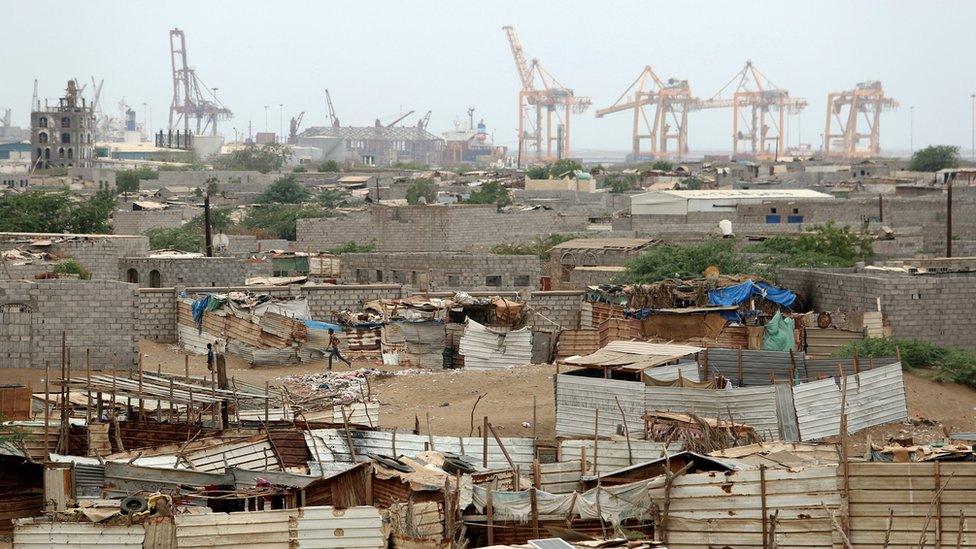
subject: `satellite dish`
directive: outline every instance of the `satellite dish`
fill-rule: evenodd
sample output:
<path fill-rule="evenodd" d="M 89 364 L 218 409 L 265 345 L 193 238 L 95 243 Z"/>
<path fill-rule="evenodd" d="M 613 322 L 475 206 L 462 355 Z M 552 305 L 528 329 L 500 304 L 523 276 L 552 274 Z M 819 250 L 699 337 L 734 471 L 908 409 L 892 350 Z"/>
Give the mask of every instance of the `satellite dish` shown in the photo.
<path fill-rule="evenodd" d="M 733 235 L 732 224 L 731 220 L 723 219 L 718 224 L 721 231 L 723 237 L 729 237 Z"/>
<path fill-rule="evenodd" d="M 213 237 L 213 244 L 216 248 L 221 249 L 226 249 L 229 244 L 229 238 L 226 234 L 220 233 Z"/>

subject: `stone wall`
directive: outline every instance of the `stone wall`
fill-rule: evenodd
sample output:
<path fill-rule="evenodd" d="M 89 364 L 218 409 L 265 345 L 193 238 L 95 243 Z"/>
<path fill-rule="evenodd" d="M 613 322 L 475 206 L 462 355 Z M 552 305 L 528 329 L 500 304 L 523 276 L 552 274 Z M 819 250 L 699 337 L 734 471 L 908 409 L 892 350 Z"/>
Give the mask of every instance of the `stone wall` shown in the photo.
<path fill-rule="evenodd" d="M 164 210 L 141 210 L 137 211 L 125 210 L 113 212 L 113 232 L 117 235 L 141 235 L 150 229 L 162 228 L 167 229 L 182 227 L 183 221 L 183 212 L 179 209 L 168 209 Z"/>
<path fill-rule="evenodd" d="M 139 288 L 138 293 L 138 299 L 137 303 L 138 311 L 136 328 L 140 338 L 169 343 L 175 343 L 177 339 L 177 291 L 173 288 Z"/>
<path fill-rule="evenodd" d="M 465 291 L 528 290 L 538 287 L 540 275 L 540 261 L 535 255 L 505 255 L 440 252 L 418 253 L 374 253 L 344 254 L 340 256 L 343 283 L 389 283 L 402 284 L 407 290 L 427 289 L 431 291 L 461 290 Z"/>
<path fill-rule="evenodd" d="M 118 260 L 116 274 L 119 279 L 137 284 L 141 287 L 196 287 L 239 286 L 244 284 L 247 272 L 247 267 L 243 259 L 232 257 L 155 258 L 143 257 L 129 257 Z M 153 275 L 158 272 L 158 278 Z"/>
<path fill-rule="evenodd" d="M 111 368 L 114 358 L 120 368 L 129 368 L 137 364 L 139 333 L 137 326 L 138 298 L 136 286 L 116 281 L 51 280 L 35 282 L 20 281 L 0 282 L 0 368 L 44 368 L 45 362 L 58 369 L 61 362 L 62 332 L 71 353 L 71 362 L 76 371 L 84 366 L 85 349 L 90 349 L 93 369 L 99 370 Z"/>
<path fill-rule="evenodd" d="M 971 313 L 976 306 L 976 274 L 966 273 L 939 275 L 915 275 L 875 272 L 853 269 L 824 270 L 806 269 L 784 269 L 779 272 L 778 282 L 782 285 L 799 293 L 814 310 L 837 311 L 875 311 L 880 297 L 883 315 L 891 324 L 893 337 L 921 339 L 940 345 L 976 349 L 976 317 Z"/>
<path fill-rule="evenodd" d="M 70 258 L 75 260 L 90 273 L 93 280 L 118 280 L 120 258 L 146 256 L 149 250 L 148 238 L 144 236 L 53 234 L 47 233 L 0 233 L 0 248 L 13 247 L 26 247 L 47 251 L 62 258 Z M 32 245 L 43 241 L 49 241 L 50 245 Z"/>
<path fill-rule="evenodd" d="M 366 217 L 359 216 L 339 218 L 299 219 L 297 227 L 297 248 L 301 250 L 324 251 L 350 241 L 362 244 L 375 243 L 379 252 L 485 251 L 495 244 L 525 241 L 555 233 L 572 233 L 586 230 L 590 218 L 584 213 L 564 213 L 545 210 L 499 213 L 493 205 L 455 205 L 407 206 L 393 207 L 373 205 Z"/>

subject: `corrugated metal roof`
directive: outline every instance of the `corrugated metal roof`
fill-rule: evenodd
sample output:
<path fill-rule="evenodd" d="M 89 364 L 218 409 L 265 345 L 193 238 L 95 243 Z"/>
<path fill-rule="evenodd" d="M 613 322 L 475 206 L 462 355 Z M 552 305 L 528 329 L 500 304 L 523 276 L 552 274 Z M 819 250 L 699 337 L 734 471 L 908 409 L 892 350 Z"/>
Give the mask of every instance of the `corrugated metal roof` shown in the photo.
<path fill-rule="evenodd" d="M 569 374 L 556 375 L 556 436 L 593 436 L 595 427 L 601 436 L 610 436 L 618 433 L 618 426 L 623 422 L 617 400 L 624 411 L 627 426 L 633 437 L 644 430 L 644 423 L 642 417 L 645 410 L 644 384 L 640 382 L 608 379 Z M 598 419 L 599 423 L 597 428 L 594 422 Z M 600 411 L 597 419 L 596 410 Z"/>
<path fill-rule="evenodd" d="M 211 549 L 221 547 L 260 547 L 264 549 L 291 549 L 290 522 L 296 511 L 292 510 L 203 514 L 199 515 L 179 515 L 175 516 L 177 545 L 180 549 L 199 548 Z"/>
<path fill-rule="evenodd" d="M 384 549 L 387 545 L 383 530 L 383 522 L 378 509 L 369 505 L 344 509 L 337 509 L 333 507 L 310 507 L 297 510 L 298 517 L 295 527 L 296 547 L 300 549 L 367 548 Z"/>
<path fill-rule="evenodd" d="M 459 352 L 464 358 L 464 368 L 472 370 L 494 370 L 503 369 L 530 364 L 532 360 L 532 332 L 526 328 L 506 332 L 490 329 L 468 317 L 465 329 L 459 343 Z"/>
<path fill-rule="evenodd" d="M 123 549 L 127 548 L 142 549 L 145 538 L 145 528 L 140 524 L 125 526 L 107 526 L 99 523 L 81 522 L 58 522 L 36 521 L 32 519 L 22 519 L 14 526 L 13 549 L 35 549 L 93 547 L 101 549 Z"/>

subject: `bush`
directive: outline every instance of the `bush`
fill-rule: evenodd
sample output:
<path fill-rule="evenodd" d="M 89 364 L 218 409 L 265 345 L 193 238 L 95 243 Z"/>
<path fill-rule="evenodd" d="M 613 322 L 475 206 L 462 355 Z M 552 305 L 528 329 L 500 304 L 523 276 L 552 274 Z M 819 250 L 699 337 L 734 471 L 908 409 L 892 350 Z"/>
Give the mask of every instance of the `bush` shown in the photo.
<path fill-rule="evenodd" d="M 271 204 L 258 207 L 251 208 L 242 222 L 242 226 L 248 229 L 262 231 L 277 238 L 296 240 L 296 229 L 297 219 L 304 218 L 316 218 L 327 217 L 331 214 L 319 205 Z"/>
<path fill-rule="evenodd" d="M 204 250 L 204 237 L 203 232 L 199 225 L 189 224 L 176 228 L 157 228 L 146 230 L 145 235 L 149 237 L 150 249 L 154 250 L 163 249 L 174 249 L 187 252 L 202 253 Z"/>
<path fill-rule="evenodd" d="M 425 204 L 434 204 L 437 200 L 438 190 L 438 186 L 432 179 L 416 179 L 407 190 L 406 195 L 407 203 L 413 205 L 420 204 L 423 197 Z"/>
<path fill-rule="evenodd" d="M 36 190 L 15 194 L 11 193 L 0 195 L 0 231 L 19 232 L 102 234 L 110 232 L 108 220 L 116 205 L 116 193 L 103 189 L 86 200 L 79 200 L 68 192 L 51 192 Z"/>
<path fill-rule="evenodd" d="M 635 189 L 636 183 L 636 179 L 634 176 L 627 174 L 608 174 L 604 181 L 604 187 L 608 188 L 610 193 L 624 193 Z"/>
<path fill-rule="evenodd" d="M 962 349 L 943 347 L 919 340 L 876 338 L 870 338 L 855 342 L 851 342 L 839 349 L 835 356 L 846 357 L 853 356 L 854 349 L 858 348 L 858 355 L 862 357 L 897 357 L 899 350 L 903 367 L 907 369 L 922 368 L 936 370 L 939 378 L 946 377 L 957 383 L 976 388 L 976 353 Z"/>
<path fill-rule="evenodd" d="M 319 172 L 339 172 L 340 168 L 338 164 L 335 160 L 330 160 L 323 163 L 319 166 Z"/>
<path fill-rule="evenodd" d="M 258 197 L 257 202 L 265 204 L 277 203 L 284 204 L 297 204 L 306 201 L 310 196 L 310 192 L 300 185 L 294 177 L 289 176 L 279 178 L 271 185 Z"/>
<path fill-rule="evenodd" d="M 260 145 L 250 144 L 227 155 L 218 156 L 214 161 L 214 166 L 219 169 L 230 170 L 249 170 L 267 173 L 280 170 L 285 161 L 291 154 L 291 150 L 283 145 L 275 143 L 274 144 Z"/>
<path fill-rule="evenodd" d="M 360 244 L 350 241 L 337 247 L 327 250 L 327 253 L 334 255 L 340 255 L 346 253 L 368 253 L 376 251 L 376 245 L 374 241 L 366 244 Z"/>
<path fill-rule="evenodd" d="M 90 279 L 90 273 L 85 269 L 76 261 L 72 259 L 63 260 L 55 264 L 53 268 L 53 272 L 59 274 L 69 274 L 78 275 L 79 279 L 86 280 Z"/>
<path fill-rule="evenodd" d="M 307 169 L 303 166 L 298 166 L 292 169 L 292 173 L 306 173 Z"/>
<path fill-rule="evenodd" d="M 915 152 L 907 168 L 912 171 L 935 172 L 943 169 L 959 167 L 959 147 L 946 145 L 933 145 Z"/>
<path fill-rule="evenodd" d="M 873 254 L 873 238 L 870 234 L 854 231 L 848 226 L 835 226 L 832 221 L 824 225 L 815 227 L 811 233 L 804 233 L 797 236 L 776 235 L 745 249 L 747 251 L 765 254 L 773 267 L 821 268 L 826 267 L 852 267 L 856 262 L 868 260 Z"/>
<path fill-rule="evenodd" d="M 534 255 L 543 260 L 548 260 L 550 257 L 550 252 L 553 247 L 567 241 L 577 238 L 573 235 L 553 234 L 546 237 L 537 237 L 530 242 L 522 243 L 509 243 L 497 245 L 491 248 L 491 252 L 497 255 Z"/>
<path fill-rule="evenodd" d="M 465 202 L 469 204 L 494 204 L 499 207 L 511 204 L 512 200 L 507 189 L 499 182 L 494 181 L 489 181 L 481 185 L 477 190 L 473 191 Z"/>
<path fill-rule="evenodd" d="M 142 180 L 151 180 L 158 179 L 158 172 L 149 167 L 145 166 L 130 170 L 120 170 L 116 172 L 116 189 L 118 193 L 127 192 L 135 192 L 139 190 L 139 182 Z"/>
<path fill-rule="evenodd" d="M 716 266 L 722 274 L 753 274 L 768 277 L 769 273 L 760 269 L 751 261 L 736 251 L 734 241 L 714 239 L 698 244 L 685 245 L 665 244 L 656 246 L 627 264 L 625 271 L 617 277 L 617 282 L 630 284 L 635 283 L 652 283 L 666 279 L 681 278 L 697 278 L 702 276 L 707 267 Z"/>

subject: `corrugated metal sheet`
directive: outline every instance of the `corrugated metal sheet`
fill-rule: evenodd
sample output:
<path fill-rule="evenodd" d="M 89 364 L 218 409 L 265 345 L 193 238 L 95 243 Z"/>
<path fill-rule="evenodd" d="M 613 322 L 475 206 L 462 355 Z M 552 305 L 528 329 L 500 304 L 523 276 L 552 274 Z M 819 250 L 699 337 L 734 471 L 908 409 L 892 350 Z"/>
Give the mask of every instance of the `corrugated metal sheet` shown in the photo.
<path fill-rule="evenodd" d="M 683 379 L 695 382 L 701 382 L 699 368 L 697 362 L 685 362 L 683 363 L 659 366 L 644 370 L 645 374 L 660 382 L 676 381 L 678 378 L 679 371 Z"/>
<path fill-rule="evenodd" d="M 184 454 L 183 459 L 190 464 L 192 469 L 202 472 L 217 472 L 222 471 L 227 467 L 235 467 L 251 470 L 261 470 L 278 471 L 283 470 L 281 463 L 266 434 L 253 438 L 223 443 Z"/>
<path fill-rule="evenodd" d="M 297 510 L 298 519 L 295 528 L 296 547 L 300 549 L 353 548 L 369 548 L 382 549 L 386 547 L 386 541 L 383 531 L 383 521 L 377 508 L 366 506 L 338 509 L 332 507 L 310 507 Z"/>
<path fill-rule="evenodd" d="M 152 468 L 113 462 L 108 462 L 104 465 L 105 471 L 105 497 L 114 498 L 120 498 L 140 491 L 151 492 L 160 491 L 166 493 L 181 493 L 181 486 L 188 486 L 199 487 L 213 484 L 220 485 L 234 484 L 234 479 L 232 475 L 223 473 L 205 473 L 185 470 Z"/>
<path fill-rule="evenodd" d="M 848 418 L 848 432 L 854 432 L 873 426 L 899 421 L 907 417 L 907 405 L 900 362 L 846 377 L 847 395 L 845 407 Z M 795 406 L 802 440 L 814 440 L 839 434 L 840 429 L 841 390 L 836 377 L 797 385 L 793 389 Z"/>
<path fill-rule="evenodd" d="M 552 463 L 540 464 L 539 468 L 542 491 L 555 494 L 569 493 L 580 490 L 581 486 L 580 481 L 582 474 L 581 465 L 581 461 L 577 459 Z"/>
<path fill-rule="evenodd" d="M 291 549 L 291 541 L 290 522 L 296 510 L 278 510 L 276 511 L 240 512 L 227 514 L 219 513 L 196 515 L 179 515 L 175 517 L 177 545 L 180 549 L 201 548 L 211 549 L 221 547 L 260 547 L 264 549 Z"/>
<path fill-rule="evenodd" d="M 843 370 L 844 375 L 852 375 L 855 373 L 854 364 L 855 362 L 853 358 L 831 358 L 827 359 L 806 359 L 805 364 L 804 375 L 805 379 L 811 381 L 828 377 L 837 377 L 839 371 Z M 859 371 L 871 370 L 881 366 L 886 366 L 897 362 L 897 358 L 893 357 L 883 358 L 868 358 L 859 358 Z"/>
<path fill-rule="evenodd" d="M 798 442 L 800 439 L 799 430 L 794 407 L 792 387 L 788 382 L 777 382 L 775 386 L 776 392 L 776 401 L 777 420 L 780 427 L 780 436 L 781 440 L 789 442 Z"/>
<path fill-rule="evenodd" d="M 643 440 L 630 440 L 630 450 L 625 440 L 600 440 L 597 445 L 596 457 L 594 460 L 594 441 L 590 439 L 572 439 L 559 441 L 559 456 L 561 461 L 565 461 L 581 459 L 584 449 L 589 467 L 588 472 L 604 473 L 626 467 L 632 464 L 629 458 L 629 451 L 633 458 L 633 463 L 639 463 L 654 460 L 663 457 L 666 445 L 662 443 Z M 672 453 L 683 450 L 683 444 L 678 441 L 667 446 L 667 452 Z M 592 468 L 595 462 L 596 468 Z"/>
<path fill-rule="evenodd" d="M 355 425 L 374 427 L 379 426 L 380 416 L 380 404 L 371 402 L 367 403 L 359 402 L 344 406 L 337 406 L 332 409 L 332 419 L 333 423 L 341 424 L 345 422 Z"/>
<path fill-rule="evenodd" d="M 445 339 L 446 335 L 443 322 L 409 322 L 403 321 L 393 323 L 394 328 L 400 332 L 404 340 L 404 349 L 400 354 L 400 363 L 417 368 L 425 368 L 438 369 L 443 367 L 443 350 L 445 346 Z"/>
<path fill-rule="evenodd" d="M 814 328 L 805 328 L 806 348 L 807 355 L 823 356 L 828 357 L 834 354 L 842 347 L 848 343 L 860 340 L 864 338 L 864 334 L 860 331 L 850 331 L 831 328 L 824 329 Z"/>
<path fill-rule="evenodd" d="M 530 364 L 532 359 L 532 332 L 526 328 L 506 332 L 498 329 L 490 329 L 469 318 L 466 322 L 466 327 L 459 344 L 459 352 L 464 358 L 465 369 L 478 370 L 497 370 Z"/>
<path fill-rule="evenodd" d="M 33 549 L 95 547 L 102 549 L 124 549 L 129 548 L 142 549 L 145 536 L 144 526 L 138 524 L 127 526 L 106 526 L 98 523 L 78 522 L 36 522 L 31 519 L 22 519 L 15 524 L 13 544 L 14 549 Z"/>
<path fill-rule="evenodd" d="M 735 384 L 742 387 L 761 386 L 769 386 L 771 373 L 779 380 L 788 380 L 793 363 L 788 352 L 777 351 L 741 350 L 742 359 L 741 380 L 739 374 L 739 349 L 730 349 L 708 348 L 703 355 L 702 360 L 703 368 L 707 356 L 708 377 L 712 378 L 715 374 L 721 374 Z M 793 354 L 797 370 L 803 375 L 804 362 L 802 353 L 797 352 Z"/>
<path fill-rule="evenodd" d="M 642 382 L 625 381 L 570 374 L 560 374 L 555 377 L 556 405 L 556 436 L 593 436 L 597 419 L 599 420 L 597 431 L 601 436 L 610 436 L 618 433 L 618 425 L 622 425 L 623 421 L 617 401 L 623 409 L 629 431 L 633 437 L 642 432 L 644 424 L 642 417 L 645 410 L 644 386 Z M 597 418 L 596 410 L 600 410 Z"/>
<path fill-rule="evenodd" d="M 74 479 L 75 499 L 88 498 L 100 498 L 105 479 L 105 466 L 98 464 L 90 464 L 74 463 Z"/>
<path fill-rule="evenodd" d="M 763 440 L 779 440 L 780 429 L 777 419 L 777 403 L 775 386 L 749 387 L 717 390 L 690 388 L 662 387 L 647 386 L 645 390 L 646 409 L 650 411 L 665 411 L 695 414 L 706 417 L 727 419 L 731 413 L 735 422 L 752 426 Z"/>
<path fill-rule="evenodd" d="M 414 457 L 429 448 L 429 438 L 424 435 L 414 435 L 410 433 L 397 433 L 394 452 L 393 432 L 356 430 L 351 428 L 349 435 L 353 442 L 357 461 L 366 461 L 368 453 Z M 344 468 L 352 459 L 345 431 L 340 429 L 318 429 L 304 433 L 313 461 L 321 463 L 321 467 L 328 471 Z M 468 456 L 473 463 L 482 464 L 483 439 L 476 437 L 452 437 L 434 436 L 434 450 Z M 531 468 L 534 456 L 534 440 L 529 438 L 502 437 L 502 441 L 513 462 L 523 468 Z M 493 468 L 508 468 L 508 463 L 494 439 L 488 437 L 488 467 Z M 317 468 L 310 473 L 317 474 Z"/>

